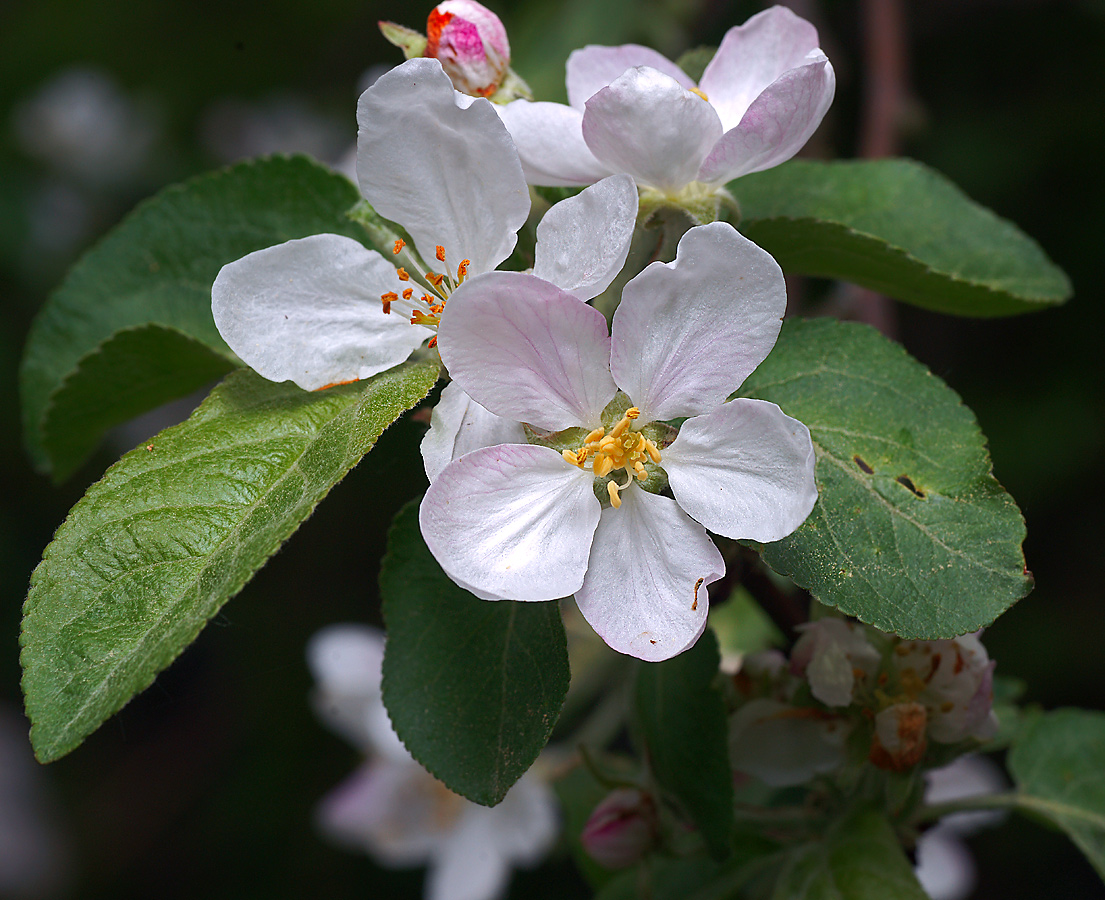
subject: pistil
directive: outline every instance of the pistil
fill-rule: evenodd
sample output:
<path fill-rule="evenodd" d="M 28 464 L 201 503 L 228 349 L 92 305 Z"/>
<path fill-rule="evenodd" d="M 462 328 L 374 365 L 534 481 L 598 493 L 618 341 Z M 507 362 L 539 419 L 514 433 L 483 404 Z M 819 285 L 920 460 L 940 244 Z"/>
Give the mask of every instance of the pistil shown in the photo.
<path fill-rule="evenodd" d="M 633 428 L 634 421 L 640 416 L 638 407 L 631 407 L 611 429 L 609 434 L 602 428 L 598 428 L 586 435 L 582 446 L 575 450 L 566 450 L 561 453 L 567 462 L 582 469 L 590 459 L 595 477 L 605 477 L 618 469 L 624 469 L 628 476 L 624 484 L 618 484 L 613 478 L 608 482 L 607 489 L 611 503 L 617 509 L 622 504 L 618 492 L 628 487 L 633 481 L 634 474 L 641 482 L 649 477 L 644 464 L 646 459 L 658 464 L 661 460 L 661 454 L 655 444 Z"/>

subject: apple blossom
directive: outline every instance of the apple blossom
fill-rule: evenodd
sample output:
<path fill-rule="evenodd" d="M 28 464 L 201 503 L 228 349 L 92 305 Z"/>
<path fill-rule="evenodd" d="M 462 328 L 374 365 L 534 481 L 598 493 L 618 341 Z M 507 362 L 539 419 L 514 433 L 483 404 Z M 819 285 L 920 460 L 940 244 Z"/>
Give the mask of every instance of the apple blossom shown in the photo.
<path fill-rule="evenodd" d="M 852 702 L 856 681 L 871 676 L 877 669 L 881 661 L 880 652 L 868 642 L 865 627 L 837 618 L 825 618 L 796 627 L 800 635 L 792 651 L 791 664 L 796 673 L 805 673 L 813 696 L 827 705 L 836 707 L 847 706 Z"/>
<path fill-rule="evenodd" d="M 637 788 L 619 788 L 610 792 L 593 810 L 580 835 L 581 845 L 590 857 L 607 869 L 622 869 L 636 864 L 659 843 L 660 824 L 655 802 L 650 795 Z"/>
<path fill-rule="evenodd" d="M 513 144 L 487 101 L 457 94 L 436 60 L 413 59 L 380 77 L 359 101 L 358 175 L 362 192 L 379 214 L 400 224 L 414 240 L 413 248 L 396 239 L 393 261 L 347 237 L 322 233 L 257 251 L 223 267 L 212 288 L 212 311 L 221 335 L 242 360 L 271 381 L 290 380 L 308 390 L 364 378 L 396 365 L 434 333 L 451 291 L 471 276 L 492 270 L 509 256 L 529 211 L 529 195 Z M 607 180 L 549 210 L 540 228 L 535 269 L 582 296 L 600 294 L 624 263 L 636 213 L 636 194 L 628 176 Z M 432 257 L 436 273 L 424 262 Z"/>
<path fill-rule="evenodd" d="M 591 183 L 611 173 L 630 173 L 640 185 L 671 198 L 713 192 L 717 187 L 741 175 L 770 168 L 792 157 L 815 131 L 832 101 L 836 83 L 832 66 L 819 47 L 816 28 L 787 9 L 777 5 L 728 30 L 697 86 L 679 67 L 655 51 L 637 44 L 614 47 L 589 46 L 573 52 L 567 63 L 568 105 L 517 100 L 500 111 L 518 148 L 529 182 L 544 185 L 577 185 Z"/>
<path fill-rule="evenodd" d="M 548 786 L 531 771 L 522 777 L 495 808 L 480 806 L 449 791 L 409 755 L 391 728 L 381 697 L 382 633 L 364 626 L 335 625 L 314 634 L 307 648 L 308 662 L 318 685 L 314 699 L 320 717 L 370 756 L 370 760 L 322 801 L 316 815 L 320 829 L 340 844 L 367 851 L 379 864 L 390 867 L 429 866 L 425 890 L 426 900 L 491 900 L 504 894 L 512 867 L 534 865 L 550 850 L 558 831 L 555 801 Z"/>
<path fill-rule="evenodd" d="M 441 322 L 441 357 L 458 385 L 490 413 L 527 424 L 545 445 L 516 443 L 482 447 L 453 460 L 440 471 L 421 503 L 420 524 L 428 547 L 451 579 L 484 599 L 548 600 L 572 594 L 591 626 L 613 648 L 649 661 L 670 658 L 693 644 L 706 626 L 707 587 L 724 573 L 724 562 L 705 529 L 732 538 L 771 542 L 788 535 L 806 519 L 816 500 L 813 448 L 807 428 L 770 403 L 751 399 L 725 400 L 769 353 L 777 337 L 786 300 L 782 274 L 774 260 L 724 222 L 688 230 L 672 263 L 653 263 L 626 285 L 610 331 L 601 313 L 535 274 L 496 272 L 468 280 L 450 299 L 452 313 Z M 677 434 L 667 421 L 686 417 Z M 657 493 L 667 482 L 675 499 Z"/>
<path fill-rule="evenodd" d="M 818 775 L 835 771 L 847 762 L 846 742 L 852 730 L 852 724 L 847 718 L 815 708 L 796 707 L 778 700 L 764 697 L 751 700 L 743 705 L 729 718 L 729 741 L 730 761 L 735 771 L 754 776 L 774 787 L 786 787 L 806 783 Z"/>

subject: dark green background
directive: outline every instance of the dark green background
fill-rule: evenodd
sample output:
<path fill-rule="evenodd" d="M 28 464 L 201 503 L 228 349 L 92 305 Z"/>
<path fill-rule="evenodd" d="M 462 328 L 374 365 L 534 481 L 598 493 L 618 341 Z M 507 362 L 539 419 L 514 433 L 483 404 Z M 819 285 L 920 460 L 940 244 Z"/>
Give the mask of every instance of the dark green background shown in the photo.
<path fill-rule="evenodd" d="M 903 151 L 933 166 L 1036 238 L 1073 279 L 1076 297 L 1061 310 L 1004 321 L 966 321 L 900 307 L 897 333 L 907 348 L 963 395 L 989 437 L 997 477 L 1020 502 L 1028 521 L 1027 558 L 1038 588 L 994 626 L 984 639 L 1002 674 L 1026 679 L 1029 699 L 1047 705 L 1103 706 L 1102 589 L 1105 411 L 1100 220 L 1105 198 L 1100 162 L 1105 136 L 1104 2 L 917 0 L 907 6 L 912 90 Z M 159 681 L 77 751 L 44 771 L 73 847 L 77 870 L 72 895 L 84 897 L 420 896 L 420 874 L 380 872 L 367 859 L 332 849 L 316 837 L 310 822 L 313 803 L 357 765 L 356 753 L 316 724 L 308 708 L 304 642 L 318 627 L 339 620 L 379 621 L 376 575 L 392 512 L 425 487 L 416 446 L 424 427 L 406 420 L 394 426 L 277 557 Z M 0 699 L 8 711 L 19 703 L 16 634 L 28 575 L 69 507 L 112 460 L 105 450 L 60 489 L 31 472 L 19 439 L 15 372 L 29 320 L 70 259 L 28 260 L 26 200 L 50 173 L 18 151 L 9 119 L 12 108 L 58 70 L 79 63 L 109 71 L 125 89 L 157 97 L 165 112 L 166 140 L 143 182 L 101 198 L 102 228 L 156 187 L 213 166 L 196 137 L 200 114 L 214 98 L 261 100 L 280 90 L 294 92 L 345 121 L 352 142 L 357 78 L 369 64 L 399 60 L 374 29 L 380 17 L 420 26 L 429 7 L 345 0 L 312 3 L 113 0 L 10 0 L 0 8 L 0 450 Z M 574 45 L 638 40 L 675 55 L 690 45 L 714 41 L 761 6 L 752 2 L 573 0 L 562 4 L 497 3 L 511 33 L 516 67 L 546 99 L 562 96 L 563 60 Z M 976 897 L 1105 896 L 1089 868 L 1065 839 L 1022 821 L 974 839 L 985 884 Z M 799 11 L 815 17 L 838 76 L 838 97 L 809 153 L 852 157 L 862 111 L 863 3 L 810 0 Z M 544 871 L 515 877 L 512 897 L 586 896 L 562 854 Z M 813 310 L 827 286 L 807 283 L 794 292 Z"/>

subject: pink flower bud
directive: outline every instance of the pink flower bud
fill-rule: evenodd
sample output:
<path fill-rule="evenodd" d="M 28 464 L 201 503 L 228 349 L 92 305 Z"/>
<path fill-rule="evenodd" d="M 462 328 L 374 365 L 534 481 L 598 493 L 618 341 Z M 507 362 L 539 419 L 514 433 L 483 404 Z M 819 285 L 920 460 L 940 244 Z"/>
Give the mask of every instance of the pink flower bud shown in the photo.
<path fill-rule="evenodd" d="M 640 861 L 656 844 L 658 836 L 658 822 L 655 806 L 650 796 L 635 788 L 623 788 L 612 791 L 593 811 L 582 831 L 581 842 L 585 850 L 596 862 L 608 869 L 626 868 Z"/>
<path fill-rule="evenodd" d="M 489 96 L 496 91 L 509 65 L 510 50 L 506 32 L 501 20 L 491 11 L 474 0 L 445 0 L 430 13 L 427 24 L 427 44 L 423 55 L 438 59 L 458 91 L 475 96 Z"/>

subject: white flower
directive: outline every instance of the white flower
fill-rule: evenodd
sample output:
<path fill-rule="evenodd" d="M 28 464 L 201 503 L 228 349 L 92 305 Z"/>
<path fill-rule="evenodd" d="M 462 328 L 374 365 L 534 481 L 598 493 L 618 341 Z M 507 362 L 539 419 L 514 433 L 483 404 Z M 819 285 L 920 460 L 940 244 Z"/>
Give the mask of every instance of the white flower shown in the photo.
<path fill-rule="evenodd" d="M 588 46 L 571 54 L 567 68 L 568 105 L 516 101 L 501 110 L 531 183 L 549 185 L 584 185 L 612 173 L 630 173 L 639 184 L 672 196 L 695 181 L 715 186 L 745 174 L 770 168 L 792 157 L 813 134 L 830 105 L 835 89 L 835 72 L 819 47 L 815 27 L 785 8 L 776 5 L 728 31 L 697 87 L 681 69 L 655 51 L 634 44 L 615 47 Z"/>
<path fill-rule="evenodd" d="M 402 226 L 413 238 L 414 248 L 398 240 L 390 260 L 350 238 L 333 234 L 314 235 L 257 251 L 223 267 L 212 288 L 212 311 L 221 335 L 242 360 L 271 381 L 291 380 L 308 390 L 365 378 L 396 365 L 433 334 L 451 292 L 468 277 L 491 271 L 510 255 L 530 207 L 529 193 L 513 143 L 488 101 L 458 94 L 436 59 L 412 59 L 380 77 L 359 99 L 358 173 L 361 191 L 378 214 Z M 623 177 L 596 185 L 594 194 L 572 198 L 551 209 L 541 224 L 535 270 L 564 287 L 595 296 L 607 286 L 624 262 L 636 214 L 636 199 L 630 179 Z M 585 264 L 573 267 L 574 287 L 555 281 L 573 261 L 583 258 Z"/>
<path fill-rule="evenodd" d="M 851 723 L 845 719 L 818 709 L 797 707 L 769 698 L 758 698 L 745 703 L 730 717 L 729 730 L 730 761 L 735 771 L 755 776 L 774 788 L 804 784 L 819 774 L 826 774 L 840 768 L 847 760 L 845 743 L 852 729 Z"/>
<path fill-rule="evenodd" d="M 801 625 L 797 629 L 801 634 L 794 646 L 791 657 L 792 667 L 796 673 L 804 672 L 809 681 L 812 695 L 828 706 L 847 706 L 852 702 L 857 676 L 866 677 L 874 674 L 881 661 L 879 651 L 866 640 L 864 628 L 842 619 L 826 618 Z"/>
<path fill-rule="evenodd" d="M 558 832 L 555 801 L 548 786 L 531 772 L 522 777 L 495 808 L 482 807 L 451 792 L 408 754 L 390 726 L 380 694 L 383 635 L 365 626 L 337 625 L 315 633 L 307 648 L 308 662 L 318 684 L 314 703 L 321 718 L 373 758 L 323 800 L 317 812 L 319 827 L 336 842 L 368 852 L 379 864 L 390 867 L 429 866 L 425 890 L 426 900 L 491 900 L 504 894 L 512 867 L 534 865 L 550 850 Z"/>
<path fill-rule="evenodd" d="M 455 582 L 486 599 L 548 600 L 572 594 L 591 626 L 613 649 L 649 660 L 667 659 L 694 644 L 706 625 L 707 586 L 724 574 L 724 562 L 705 529 L 733 538 L 770 542 L 788 535 L 804 521 L 816 501 L 813 449 L 808 430 L 771 403 L 746 399 L 724 401 L 771 351 L 786 303 L 782 274 L 772 258 L 723 222 L 692 229 L 682 237 L 674 263 L 653 263 L 626 285 L 609 334 L 601 313 L 535 275 L 499 272 L 471 279 L 453 295 L 450 315 L 441 325 L 441 357 L 460 388 L 491 413 L 552 433 L 575 427 L 570 450 L 516 442 L 473 450 L 443 467 L 420 507 L 421 530 L 431 552 Z M 656 489 L 666 475 L 675 500 L 633 485 L 635 477 Z M 686 417 L 673 444 L 666 421 Z M 626 396 L 606 409 L 620 389 Z"/>

